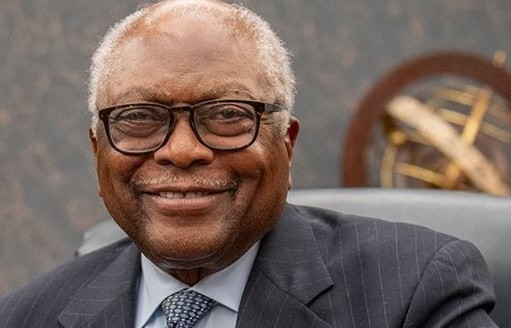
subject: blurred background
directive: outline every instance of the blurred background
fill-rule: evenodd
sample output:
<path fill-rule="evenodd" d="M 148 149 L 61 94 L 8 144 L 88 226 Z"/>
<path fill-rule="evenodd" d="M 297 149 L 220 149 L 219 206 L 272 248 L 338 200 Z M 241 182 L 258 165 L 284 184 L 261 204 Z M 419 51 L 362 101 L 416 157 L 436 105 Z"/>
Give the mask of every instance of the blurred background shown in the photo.
<path fill-rule="evenodd" d="M 84 0 L 0 0 L 0 266 L 0 296 L 73 257 L 84 230 L 108 216 L 97 194 L 93 160 L 87 134 L 89 119 L 86 104 L 86 83 L 89 60 L 99 40 L 111 24 L 146 2 L 133 0 L 97 2 Z M 367 90 L 386 72 L 411 57 L 434 51 L 465 51 L 490 59 L 495 51 L 500 49 L 511 54 L 511 2 L 507 0 L 429 0 L 325 0 L 318 2 L 303 0 L 246 0 L 241 2 L 267 19 L 294 54 L 294 62 L 298 83 L 298 92 L 295 110 L 303 125 L 296 151 L 293 170 L 295 188 L 337 187 L 341 185 L 340 160 L 346 129 L 353 114 Z"/>

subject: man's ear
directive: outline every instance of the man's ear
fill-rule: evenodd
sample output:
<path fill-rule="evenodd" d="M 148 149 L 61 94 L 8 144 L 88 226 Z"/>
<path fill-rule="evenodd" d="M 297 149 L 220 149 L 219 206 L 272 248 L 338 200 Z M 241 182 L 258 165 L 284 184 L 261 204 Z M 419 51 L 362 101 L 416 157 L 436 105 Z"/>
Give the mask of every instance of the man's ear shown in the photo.
<path fill-rule="evenodd" d="M 89 130 L 89 138 L 91 142 L 92 149 L 94 156 L 95 160 L 96 170 L 97 172 L 98 164 L 98 141 L 96 136 L 91 127 Z M 101 188 L 98 181 L 98 194 L 101 198 L 102 196 Z"/>
<path fill-rule="evenodd" d="M 298 136 L 300 129 L 300 124 L 299 120 L 295 117 L 291 116 L 290 119 L 289 125 L 287 129 L 284 141 L 285 141 L 287 151 L 289 160 L 289 165 L 290 167 L 292 162 L 293 156 L 293 152 L 294 146 Z"/>
<path fill-rule="evenodd" d="M 96 137 L 92 129 L 93 128 L 89 128 L 89 138 L 91 142 L 93 152 L 95 157 L 97 158 L 98 142 Z"/>
<path fill-rule="evenodd" d="M 291 116 L 288 128 L 286 132 L 285 139 L 284 139 L 287 151 L 289 167 L 291 167 L 293 158 L 293 151 L 300 129 L 300 124 L 299 120 L 295 117 Z M 289 184 L 288 189 L 290 189 L 292 185 L 292 179 L 291 172 L 289 172 Z"/>

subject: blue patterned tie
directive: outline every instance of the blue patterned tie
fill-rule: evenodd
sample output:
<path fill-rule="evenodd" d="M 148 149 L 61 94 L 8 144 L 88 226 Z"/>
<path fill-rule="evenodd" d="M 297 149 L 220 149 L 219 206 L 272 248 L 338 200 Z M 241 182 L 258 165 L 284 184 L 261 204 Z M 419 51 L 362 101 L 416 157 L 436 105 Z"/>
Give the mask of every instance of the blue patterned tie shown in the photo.
<path fill-rule="evenodd" d="M 204 316 L 216 303 L 215 301 L 197 292 L 188 289 L 184 289 L 171 295 L 164 300 L 161 305 L 167 322 L 167 328 L 190 328 Z"/>

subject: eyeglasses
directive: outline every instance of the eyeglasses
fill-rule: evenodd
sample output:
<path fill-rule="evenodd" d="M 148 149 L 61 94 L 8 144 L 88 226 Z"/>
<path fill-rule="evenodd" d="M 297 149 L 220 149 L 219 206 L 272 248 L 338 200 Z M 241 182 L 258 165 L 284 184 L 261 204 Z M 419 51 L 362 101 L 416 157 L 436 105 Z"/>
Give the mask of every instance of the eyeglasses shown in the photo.
<path fill-rule="evenodd" d="M 139 155 L 155 151 L 165 145 L 175 129 L 176 112 L 189 111 L 189 123 L 197 139 L 205 146 L 213 150 L 239 150 L 249 147 L 257 138 L 262 114 L 283 111 L 278 105 L 246 100 L 212 100 L 194 104 L 177 104 L 173 106 L 150 102 L 132 103 L 117 105 L 104 108 L 98 111 L 99 118 L 103 122 L 108 140 L 114 149 L 125 155 Z"/>

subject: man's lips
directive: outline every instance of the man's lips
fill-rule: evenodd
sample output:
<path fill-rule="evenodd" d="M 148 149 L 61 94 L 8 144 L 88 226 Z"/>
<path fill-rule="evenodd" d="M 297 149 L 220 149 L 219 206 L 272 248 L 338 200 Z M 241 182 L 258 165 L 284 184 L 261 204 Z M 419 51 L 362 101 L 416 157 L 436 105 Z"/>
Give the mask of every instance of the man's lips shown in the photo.
<path fill-rule="evenodd" d="M 165 215 L 195 216 L 201 213 L 208 213 L 215 208 L 228 202 L 237 189 L 237 184 L 229 181 L 207 180 L 209 182 L 201 183 L 189 183 L 183 182 L 167 184 L 158 184 L 154 185 L 150 184 L 141 186 L 139 190 L 141 198 L 146 205 Z"/>
<path fill-rule="evenodd" d="M 198 190 L 190 190 L 186 191 L 178 190 L 173 190 L 149 191 L 143 191 L 142 194 L 146 194 L 171 200 L 189 200 L 198 199 L 219 194 L 225 193 L 229 193 L 233 192 L 236 188 L 224 188 L 226 189 L 204 190 L 206 189 Z"/>
<path fill-rule="evenodd" d="M 237 183 L 217 182 L 214 183 L 210 183 L 198 185 L 196 184 L 188 184 L 184 183 L 180 184 L 162 185 L 144 185 L 137 189 L 142 193 L 157 195 L 166 198 L 196 198 L 206 196 L 210 194 L 221 193 L 237 189 Z"/>
<path fill-rule="evenodd" d="M 193 174 L 185 175 L 167 173 L 150 177 L 137 177 L 131 181 L 134 189 L 138 191 L 142 201 L 148 209 L 151 208 L 167 216 L 181 215 L 186 216 L 209 212 L 214 209 L 226 205 L 227 202 L 232 202 L 232 198 L 238 189 L 238 180 L 229 177 L 200 174 Z"/>
<path fill-rule="evenodd" d="M 177 215 L 183 217 L 195 216 L 201 214 L 209 213 L 214 209 L 226 205 L 226 203 L 231 201 L 231 197 L 233 194 L 232 190 L 217 190 L 213 192 L 206 192 L 202 191 L 198 192 L 171 192 L 147 193 L 143 193 L 141 198 L 143 202 L 147 206 L 166 216 L 173 216 Z"/>
<path fill-rule="evenodd" d="M 158 195 L 161 197 L 169 199 L 191 199 L 203 197 L 208 195 L 212 193 L 210 192 L 199 191 L 193 192 L 175 192 L 169 191 L 171 192 L 160 192 Z"/>

